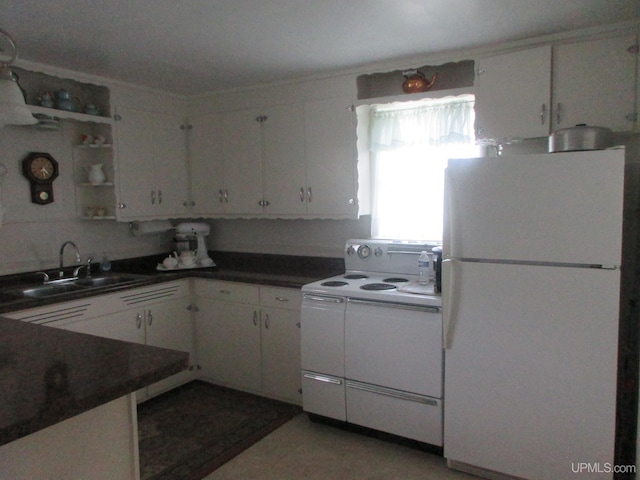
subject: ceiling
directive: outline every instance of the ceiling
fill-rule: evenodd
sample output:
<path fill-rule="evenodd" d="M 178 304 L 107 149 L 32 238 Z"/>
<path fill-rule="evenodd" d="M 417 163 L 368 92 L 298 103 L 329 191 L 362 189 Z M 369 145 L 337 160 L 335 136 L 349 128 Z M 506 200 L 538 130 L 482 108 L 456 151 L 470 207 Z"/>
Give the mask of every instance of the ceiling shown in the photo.
<path fill-rule="evenodd" d="M 0 5 L 0 26 L 15 38 L 22 59 L 162 89 L 181 94 L 199 94 L 232 88 L 279 81 L 437 52 L 475 47 L 622 21 L 640 17 L 639 0 L 250 0 L 18 0 L 4 0 Z"/>

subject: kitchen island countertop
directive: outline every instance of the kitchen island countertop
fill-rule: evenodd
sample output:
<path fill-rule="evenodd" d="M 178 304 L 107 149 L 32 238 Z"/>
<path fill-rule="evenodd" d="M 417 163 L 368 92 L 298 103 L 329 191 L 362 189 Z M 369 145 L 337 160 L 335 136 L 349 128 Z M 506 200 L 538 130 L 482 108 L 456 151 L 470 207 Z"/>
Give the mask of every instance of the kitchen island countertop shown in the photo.
<path fill-rule="evenodd" d="M 19 321 L 0 317 L 0 428 L 0 445 L 3 445 L 121 397 L 185 369 L 188 365 L 188 353 L 108 339 Z"/>

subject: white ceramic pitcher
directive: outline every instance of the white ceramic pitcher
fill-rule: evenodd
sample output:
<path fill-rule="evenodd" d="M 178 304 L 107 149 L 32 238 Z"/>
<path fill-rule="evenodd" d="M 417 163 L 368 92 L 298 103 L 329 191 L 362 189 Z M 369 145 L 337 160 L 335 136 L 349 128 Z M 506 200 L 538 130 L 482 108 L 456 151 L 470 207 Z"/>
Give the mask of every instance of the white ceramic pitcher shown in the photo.
<path fill-rule="evenodd" d="M 100 185 L 104 183 L 106 179 L 106 176 L 102 169 L 103 165 L 101 164 L 96 164 L 94 165 L 89 165 L 85 168 L 87 168 L 88 178 L 89 182 L 93 185 Z"/>

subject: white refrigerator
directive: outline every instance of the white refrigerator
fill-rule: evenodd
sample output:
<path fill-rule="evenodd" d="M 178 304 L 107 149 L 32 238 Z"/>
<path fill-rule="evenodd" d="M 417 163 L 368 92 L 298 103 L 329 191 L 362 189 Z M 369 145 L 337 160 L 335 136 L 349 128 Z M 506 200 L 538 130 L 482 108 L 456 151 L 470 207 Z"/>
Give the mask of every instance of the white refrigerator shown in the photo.
<path fill-rule="evenodd" d="M 445 369 L 444 455 L 451 467 L 491 478 L 559 479 L 568 478 L 612 478 L 615 435 L 617 358 L 624 168 L 624 149 L 613 150 L 450 160 L 446 173 L 445 196 L 445 235 L 443 257 L 443 296 Z"/>

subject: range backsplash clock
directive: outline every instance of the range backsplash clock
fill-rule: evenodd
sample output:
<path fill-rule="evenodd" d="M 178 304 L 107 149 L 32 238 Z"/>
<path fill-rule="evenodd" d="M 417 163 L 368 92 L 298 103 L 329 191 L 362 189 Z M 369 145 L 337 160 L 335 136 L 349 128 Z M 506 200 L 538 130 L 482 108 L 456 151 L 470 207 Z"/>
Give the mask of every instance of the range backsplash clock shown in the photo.
<path fill-rule="evenodd" d="M 31 188 L 31 202 L 43 205 L 54 201 L 52 181 L 58 176 L 58 163 L 50 154 L 39 152 L 31 152 L 22 160 L 23 174 L 29 180 Z"/>

